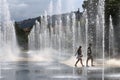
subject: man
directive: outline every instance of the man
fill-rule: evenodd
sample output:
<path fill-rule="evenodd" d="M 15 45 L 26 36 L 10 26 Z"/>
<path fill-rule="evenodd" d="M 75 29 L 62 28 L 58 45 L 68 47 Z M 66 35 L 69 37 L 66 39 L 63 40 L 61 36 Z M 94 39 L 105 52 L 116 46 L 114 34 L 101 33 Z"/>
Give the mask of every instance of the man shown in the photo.
<path fill-rule="evenodd" d="M 86 65 L 88 68 L 88 61 L 91 60 L 91 66 L 94 66 L 93 63 L 92 51 L 91 48 L 92 44 L 89 44 L 87 51 L 87 58 Z"/>
<path fill-rule="evenodd" d="M 81 48 L 83 47 L 79 46 L 79 50 L 78 48 L 76 55 L 75 53 L 75 57 L 77 54 L 77 59 L 78 59 L 75 64 L 76 67 L 78 65 L 76 64 L 80 61 L 82 66 L 84 66 L 82 62 L 82 57 L 83 57 Z"/>

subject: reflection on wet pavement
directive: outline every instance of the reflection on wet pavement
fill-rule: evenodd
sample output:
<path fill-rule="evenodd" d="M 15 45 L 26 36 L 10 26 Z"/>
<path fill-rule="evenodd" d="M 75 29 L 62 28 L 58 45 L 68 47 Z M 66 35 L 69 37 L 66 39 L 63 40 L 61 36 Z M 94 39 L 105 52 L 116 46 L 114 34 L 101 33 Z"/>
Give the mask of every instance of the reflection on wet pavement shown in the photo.
<path fill-rule="evenodd" d="M 8 62 L 6 63 L 1 63 L 1 75 L 0 80 L 102 80 L 102 68 L 100 67 L 72 67 L 62 64 L 55 62 L 49 62 L 51 63 L 45 62 Z M 104 80 L 120 80 L 120 68 L 108 68 L 110 69 L 105 69 L 105 71 Z"/>

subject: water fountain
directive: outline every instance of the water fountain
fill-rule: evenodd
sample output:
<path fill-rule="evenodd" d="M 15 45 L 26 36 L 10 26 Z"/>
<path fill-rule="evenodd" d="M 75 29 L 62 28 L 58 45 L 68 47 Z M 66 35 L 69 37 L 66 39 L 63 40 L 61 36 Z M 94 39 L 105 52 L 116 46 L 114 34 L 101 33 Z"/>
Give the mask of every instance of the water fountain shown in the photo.
<path fill-rule="evenodd" d="M 105 67 L 104 63 L 105 65 L 105 30 L 104 21 L 105 23 L 104 18 L 105 20 L 104 15 L 104 0 L 99 0 L 98 9 L 99 9 L 98 13 L 99 17 L 99 22 L 101 27 L 102 33 L 102 54 L 103 64 L 102 69 L 103 67 L 102 72 L 102 80 L 104 80 L 105 76 L 104 78 L 105 73 L 104 69 Z"/>
<path fill-rule="evenodd" d="M 89 42 L 88 40 L 89 36 L 88 33 L 89 35 L 88 28 L 89 30 L 88 22 L 87 11 L 84 12 L 83 15 L 86 25 L 85 23 L 84 30 L 79 21 L 76 21 L 76 16 L 74 12 L 67 13 L 65 16 L 61 15 L 61 0 L 58 0 L 57 5 L 57 9 L 55 13 L 59 14 L 57 15 L 53 15 L 53 3 L 51 0 L 49 7 L 48 12 L 45 11 L 45 14 L 42 16 L 40 16 L 40 21 L 36 21 L 29 36 L 29 50 L 33 52 L 31 57 L 38 56 L 36 60 L 38 59 L 39 61 L 42 57 L 43 61 L 59 61 L 57 64 L 53 62 L 49 63 L 44 63 L 39 62 L 41 67 L 36 70 L 36 64 L 35 62 L 33 66 L 33 63 L 31 62 L 30 68 L 26 68 L 23 71 L 22 69 L 17 71 L 16 75 L 18 75 L 17 79 L 18 78 L 24 77 L 27 78 L 28 76 L 27 77 L 23 75 L 22 76 L 18 76 L 22 74 L 21 73 L 28 74 L 29 72 L 29 70 L 25 70 L 27 69 L 31 69 L 31 65 L 33 67 L 34 66 L 35 68 L 35 73 L 32 71 L 34 71 L 32 67 L 31 74 L 33 74 L 30 76 L 37 75 L 37 76 L 40 75 L 40 78 L 45 74 L 45 75 L 44 79 L 48 74 L 50 75 L 49 77 L 53 77 L 58 79 L 65 78 L 65 77 L 68 78 L 77 79 L 75 78 L 81 79 L 88 80 L 90 76 L 91 72 L 98 72 L 95 70 L 98 70 L 97 66 L 88 68 L 89 67 L 86 67 L 80 68 L 82 73 L 82 75 L 79 74 L 79 76 L 76 75 L 76 68 L 72 67 L 71 69 L 71 65 L 66 67 L 66 65 L 60 63 L 60 61 L 64 61 L 69 59 L 76 51 L 76 47 L 77 49 L 79 45 L 82 45 L 83 47 L 83 53 L 86 53 L 83 55 L 86 59 L 87 55 L 87 50 Z M 13 23 L 10 19 L 9 11 L 8 6 L 6 0 L 1 0 L 0 7 L 0 9 L 2 5 L 1 13 L 0 11 L 1 16 L 0 24 L 0 58 L 3 52 L 4 53 L 5 53 L 4 57 L 7 53 L 10 54 L 16 53 L 16 49 L 13 49 L 17 46 L 16 43 L 16 38 L 15 36 Z M 102 71 L 102 80 L 106 79 L 105 78 L 105 67 L 106 67 L 104 63 L 105 63 L 105 52 L 104 46 L 105 48 L 105 44 L 104 15 L 104 0 L 99 0 L 98 9 L 99 9 L 98 14 L 96 17 L 97 22 L 96 26 L 96 46 L 97 48 L 96 53 L 97 51 L 96 55 L 97 59 L 99 57 L 102 61 L 102 70 L 100 65 L 100 75 Z M 110 28 L 109 33 L 112 35 L 109 35 L 110 43 L 109 41 L 110 46 L 109 44 L 110 51 L 108 52 L 114 53 L 114 29 L 112 25 L 112 20 L 110 16 Z M 37 74 L 39 72 L 38 70 L 42 71 L 43 71 L 42 76 L 40 74 Z M 28 64 L 26 62 L 22 67 L 26 65 L 28 66 Z M 47 72 L 52 72 L 52 76 Z M 67 75 L 66 74 L 67 72 L 72 74 Z M 63 74 L 58 75 L 59 72 Z M 83 36 L 83 33 L 85 33 L 85 36 Z M 54 73 L 55 71 L 55 75 L 53 75 Z M 9 52 L 7 52 L 8 49 Z M 98 52 L 99 54 L 99 55 L 97 54 Z M 20 63 L 19 63 L 20 65 L 22 64 Z M 65 66 L 63 67 L 62 67 L 63 65 Z M 43 70 L 41 70 L 42 67 Z M 84 37 L 85 39 L 82 38 Z M 70 70 L 71 72 L 68 71 Z M 57 73 L 56 71 L 57 69 Z"/>
<path fill-rule="evenodd" d="M 75 18 L 76 18 L 76 16 L 74 12 L 72 12 L 64 16 L 65 21 L 65 26 L 63 19 L 62 20 L 63 15 L 60 15 L 61 13 L 61 7 L 60 0 L 58 0 L 57 7 L 56 5 L 57 9 L 56 12 L 58 15 L 53 15 L 53 6 L 53 2 L 50 2 L 48 13 L 50 13 L 50 15 L 47 15 L 45 12 L 45 15 L 41 17 L 41 22 L 36 21 L 36 23 L 33 28 L 29 36 L 29 41 L 29 43 L 30 47 L 34 47 L 35 48 L 30 48 L 30 50 L 34 49 L 35 51 L 37 48 L 38 52 L 47 48 L 52 49 L 58 53 L 52 55 L 57 55 L 57 57 L 58 59 L 64 57 L 62 56 L 68 55 L 72 56 L 74 53 L 75 55 L 76 47 L 78 48 L 79 45 L 82 45 L 84 50 L 83 49 L 84 57 L 88 56 L 87 55 L 88 41 L 89 36 L 88 35 L 88 21 L 87 14 L 86 10 L 83 14 L 83 18 L 84 17 L 86 23 L 85 28 L 85 30 L 80 26 L 80 24 L 79 22 L 77 26 L 76 24 L 77 22 Z M 104 30 L 104 0 L 100 0 L 98 6 L 99 4 L 98 9 L 99 9 L 98 14 L 96 17 L 97 22 L 96 27 L 97 25 L 96 32 L 96 47 L 99 48 L 96 52 L 96 59 L 97 58 L 103 59 L 103 72 L 104 74 L 104 53 L 104 36 L 105 38 L 104 33 L 105 35 Z M 85 41 L 84 42 L 82 38 L 84 37 L 82 33 L 85 32 Z M 54 22 L 53 21 L 53 16 L 57 17 L 56 18 Z M 36 45 L 40 45 L 39 46 L 35 47 L 34 46 Z M 33 40 L 34 41 L 30 41 L 32 38 Z M 98 51 L 99 53 L 99 55 L 97 55 Z M 53 25 L 54 23 L 54 27 Z M 82 31 L 83 30 L 84 30 L 83 32 Z M 34 40 L 35 39 L 37 40 Z M 32 45 L 33 44 L 35 45 Z"/>
<path fill-rule="evenodd" d="M 5 70 L 10 68 L 6 68 L 7 67 L 8 67 L 6 63 L 6 62 L 11 61 L 16 61 L 17 58 L 16 57 L 19 52 L 19 50 L 17 44 L 14 26 L 14 22 L 11 20 L 10 13 L 8 5 L 7 0 L 0 0 L 0 78 L 1 80 L 4 76 L 3 77 L 2 72 L 1 70 L 5 67 Z"/>
<path fill-rule="evenodd" d="M 87 58 L 87 54 L 88 42 L 88 20 L 87 11 L 85 11 L 85 22 L 86 20 L 85 29 L 85 33 L 86 37 L 85 35 L 86 39 L 85 37 L 86 40 L 85 41 L 85 55 Z"/>
<path fill-rule="evenodd" d="M 46 10 L 49 12 L 46 12 L 44 16 L 41 16 L 41 22 L 36 21 L 36 23 L 33 28 L 29 36 L 29 49 L 31 50 L 35 50 L 37 49 L 38 51 L 43 50 L 47 48 L 50 48 L 58 52 L 59 57 L 67 55 L 67 53 L 71 54 L 75 54 L 76 50 L 77 47 L 78 49 L 78 46 L 83 44 L 82 41 L 81 37 L 82 37 L 81 27 L 80 26 L 80 22 L 76 22 L 76 16 L 74 12 L 72 12 L 68 14 L 64 15 L 66 16 L 61 15 L 61 9 L 62 11 L 61 2 L 62 1 L 58 0 L 56 10 L 55 14 L 56 13 L 59 15 L 52 15 L 53 9 L 52 11 L 53 7 L 53 2 L 51 1 L 49 5 L 49 10 Z M 35 46 L 35 45 L 40 45 L 36 47 Z M 51 15 L 47 15 L 47 13 L 48 13 Z M 56 18 L 52 18 L 55 16 Z M 65 22 L 63 21 L 65 18 Z M 78 25 L 75 24 L 78 23 Z M 55 21 L 53 20 L 55 19 Z"/>
<path fill-rule="evenodd" d="M 114 30 L 112 22 L 112 18 L 111 15 L 109 21 L 110 19 L 110 24 L 109 35 L 110 33 L 109 38 L 109 58 L 116 56 L 115 55 L 115 51 L 114 47 L 115 49 L 114 42 Z"/>
<path fill-rule="evenodd" d="M 0 11 L 0 57 L 4 59 L 2 60 L 6 60 L 9 61 L 10 59 L 10 55 L 12 58 L 12 55 L 16 55 L 18 51 L 17 45 L 15 32 L 14 25 L 13 21 L 9 18 L 11 18 L 10 15 L 9 9 L 8 5 L 7 0 L 1 0 L 0 5 L 1 10 Z"/>
<path fill-rule="evenodd" d="M 102 30 L 102 26 L 100 24 L 100 15 L 97 15 L 96 20 L 97 21 L 96 24 L 96 57 L 100 56 L 98 57 L 101 58 L 102 57 L 101 53 L 102 54 L 101 50 L 102 52 L 102 44 L 101 44 L 103 39 L 102 38 L 103 35 L 100 33 L 104 32 Z M 98 53 L 99 53 L 99 54 L 98 55 Z"/>

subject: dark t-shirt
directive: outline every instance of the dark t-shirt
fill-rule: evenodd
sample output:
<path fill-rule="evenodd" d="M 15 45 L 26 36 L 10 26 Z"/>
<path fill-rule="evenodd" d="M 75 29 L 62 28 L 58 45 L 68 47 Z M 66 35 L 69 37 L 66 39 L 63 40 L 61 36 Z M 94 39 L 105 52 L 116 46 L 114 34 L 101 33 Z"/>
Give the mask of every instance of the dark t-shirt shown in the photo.
<path fill-rule="evenodd" d="M 91 47 L 88 47 L 87 55 L 90 56 L 91 56 L 92 52 Z"/>
<path fill-rule="evenodd" d="M 80 47 L 77 52 L 79 56 L 80 54 L 81 56 L 82 51 Z"/>

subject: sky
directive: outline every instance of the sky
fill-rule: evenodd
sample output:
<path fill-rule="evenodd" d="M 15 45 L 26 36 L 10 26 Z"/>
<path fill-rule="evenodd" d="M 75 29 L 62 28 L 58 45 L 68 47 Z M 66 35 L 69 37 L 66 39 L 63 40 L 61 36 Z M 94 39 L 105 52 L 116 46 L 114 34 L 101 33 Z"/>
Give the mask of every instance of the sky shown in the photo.
<path fill-rule="evenodd" d="M 78 10 L 79 7 L 82 12 L 82 4 L 84 0 L 62 0 L 61 1 L 61 5 L 59 1 L 61 0 L 59 0 L 8 0 L 9 6 L 10 11 L 12 20 L 19 21 L 26 19 L 31 18 L 37 17 L 41 15 L 45 15 L 44 14 L 46 10 L 48 14 L 51 14 L 50 12 L 51 10 L 50 8 L 49 10 L 50 6 L 50 2 L 52 5 L 53 10 L 52 8 L 52 13 L 53 14 L 57 14 L 58 12 L 63 13 L 65 13 Z M 59 7 L 60 6 L 62 7 Z"/>

